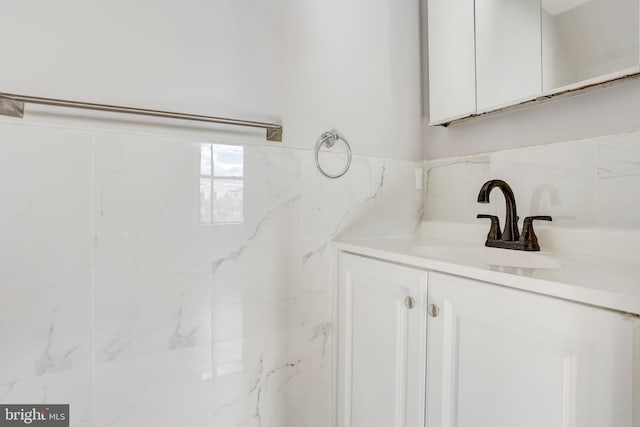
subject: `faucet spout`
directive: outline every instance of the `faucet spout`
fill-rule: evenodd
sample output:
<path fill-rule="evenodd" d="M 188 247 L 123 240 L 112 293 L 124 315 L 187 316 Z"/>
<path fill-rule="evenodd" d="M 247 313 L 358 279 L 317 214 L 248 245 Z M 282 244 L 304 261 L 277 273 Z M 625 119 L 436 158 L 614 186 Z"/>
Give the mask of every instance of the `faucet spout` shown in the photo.
<path fill-rule="evenodd" d="M 505 241 L 514 242 L 519 240 L 519 232 L 517 222 L 518 217 L 514 193 L 509 185 L 504 180 L 490 180 L 483 185 L 478 196 L 478 202 L 481 203 L 488 204 L 490 200 L 490 194 L 493 189 L 497 187 L 501 190 L 504 195 L 506 203 L 506 214 L 504 231 L 502 233 L 502 240 Z"/>

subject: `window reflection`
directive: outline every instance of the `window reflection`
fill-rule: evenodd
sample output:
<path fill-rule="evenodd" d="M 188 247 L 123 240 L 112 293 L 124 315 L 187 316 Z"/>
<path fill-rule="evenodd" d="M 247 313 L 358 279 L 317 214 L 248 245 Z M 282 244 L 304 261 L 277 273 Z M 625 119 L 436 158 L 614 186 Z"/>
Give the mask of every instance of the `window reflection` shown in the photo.
<path fill-rule="evenodd" d="M 200 163 L 200 222 L 204 224 L 243 224 L 244 151 L 243 147 L 217 144 L 201 144 Z M 212 327 L 215 338 L 213 353 L 214 374 L 219 377 L 243 371 L 243 315 L 242 290 L 236 287 L 221 287 L 214 298 L 213 323 Z"/>
<path fill-rule="evenodd" d="M 231 224 L 243 222 L 243 192 L 244 150 L 242 146 L 235 146 L 216 144 L 202 144 L 200 158 L 200 219 L 201 223 Z"/>

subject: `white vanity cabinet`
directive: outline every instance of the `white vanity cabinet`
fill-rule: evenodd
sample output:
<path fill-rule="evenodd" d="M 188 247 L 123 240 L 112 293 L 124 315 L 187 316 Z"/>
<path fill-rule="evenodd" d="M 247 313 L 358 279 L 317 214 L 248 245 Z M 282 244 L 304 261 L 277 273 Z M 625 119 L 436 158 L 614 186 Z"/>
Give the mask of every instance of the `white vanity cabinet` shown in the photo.
<path fill-rule="evenodd" d="M 432 272 L 341 252 L 339 257 L 338 302 L 338 427 L 640 427 L 640 323 L 637 317 L 503 286 L 441 273 Z"/>
<path fill-rule="evenodd" d="M 426 272 L 419 270 L 342 253 L 339 260 L 338 305 L 338 427 L 401 427 L 424 426 L 426 338 Z"/>

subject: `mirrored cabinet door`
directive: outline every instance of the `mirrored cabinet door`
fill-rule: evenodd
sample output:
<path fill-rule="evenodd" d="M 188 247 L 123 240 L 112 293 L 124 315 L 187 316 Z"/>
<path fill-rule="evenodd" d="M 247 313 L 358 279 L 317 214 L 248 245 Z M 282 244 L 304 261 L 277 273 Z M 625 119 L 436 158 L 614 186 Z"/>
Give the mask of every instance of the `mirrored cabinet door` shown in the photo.
<path fill-rule="evenodd" d="M 639 39 L 640 30 L 639 21 L 639 0 L 542 0 L 542 37 L 543 67 L 543 89 L 546 94 L 592 83 L 608 80 L 637 72 L 640 52 Z"/>
<path fill-rule="evenodd" d="M 477 112 L 484 112 L 534 98 L 540 95 L 542 90 L 541 41 L 541 23 L 540 0 L 479 0 L 475 2 L 477 97 Z"/>

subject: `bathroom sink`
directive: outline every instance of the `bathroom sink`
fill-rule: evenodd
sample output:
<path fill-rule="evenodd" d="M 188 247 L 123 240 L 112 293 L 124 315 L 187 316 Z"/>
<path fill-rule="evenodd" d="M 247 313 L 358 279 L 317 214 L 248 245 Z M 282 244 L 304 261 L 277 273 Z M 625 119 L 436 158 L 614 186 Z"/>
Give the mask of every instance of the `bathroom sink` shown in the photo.
<path fill-rule="evenodd" d="M 424 245 L 412 248 L 412 251 L 417 255 L 429 258 L 463 264 L 518 268 L 537 269 L 554 269 L 562 266 L 555 257 L 550 255 L 536 252 L 529 252 L 485 247 Z"/>

